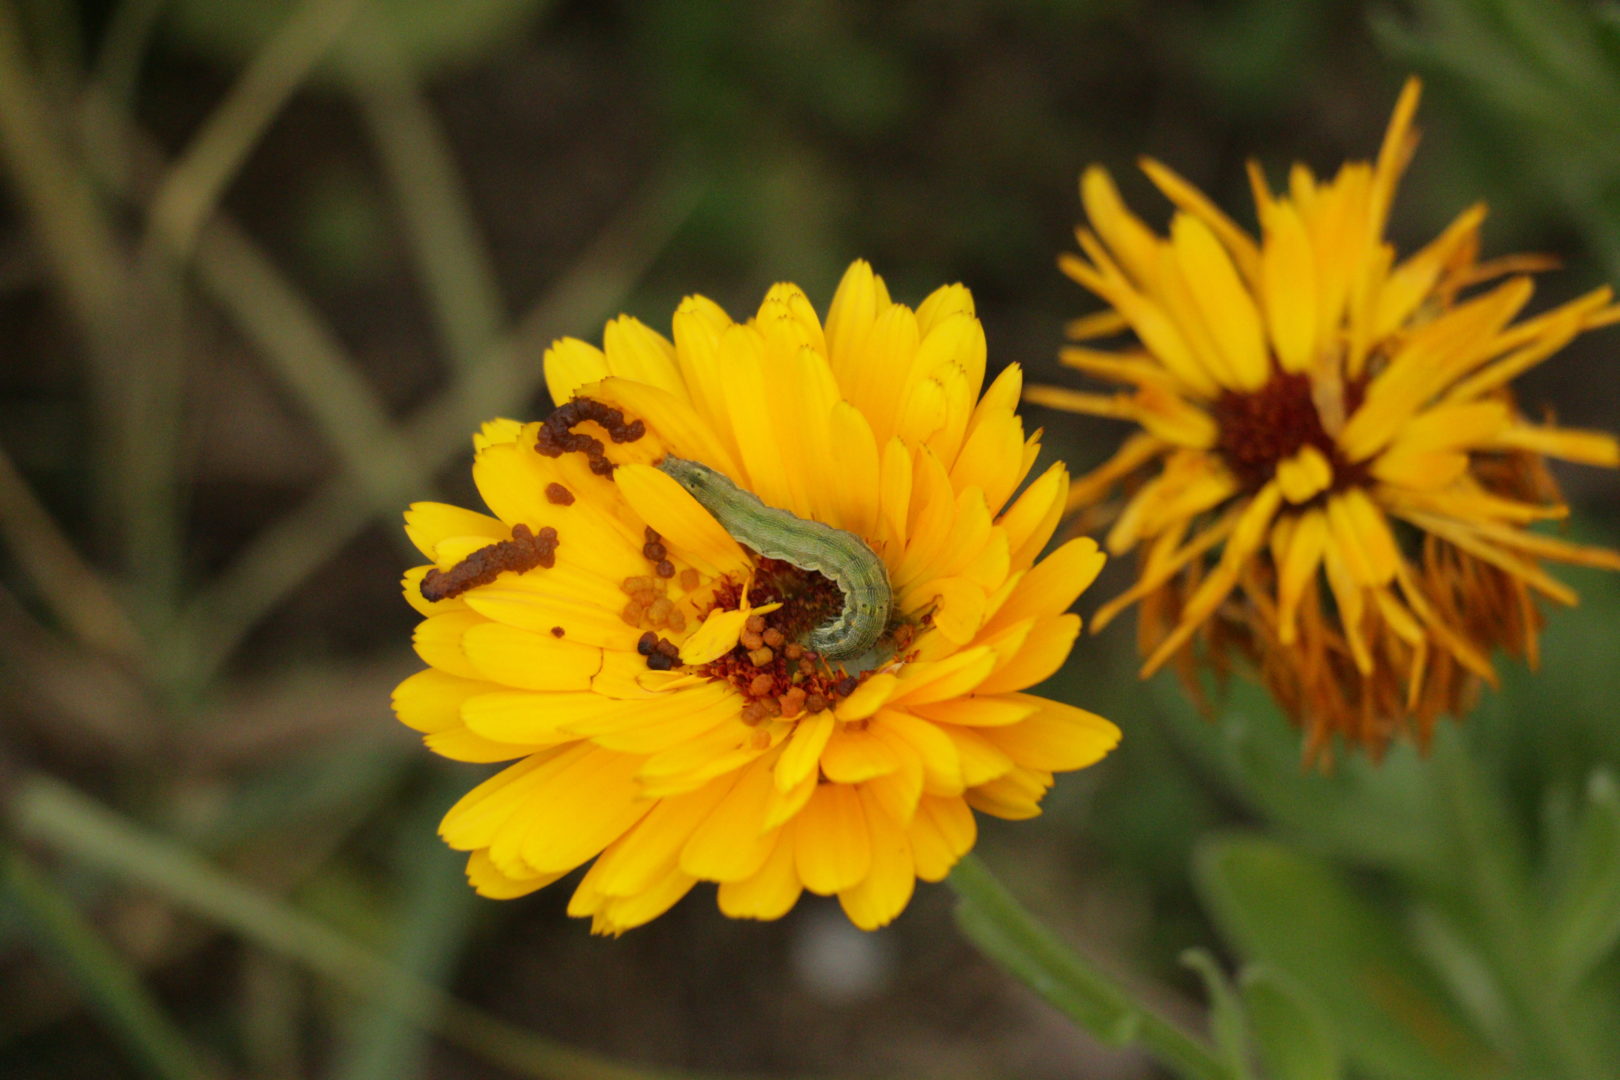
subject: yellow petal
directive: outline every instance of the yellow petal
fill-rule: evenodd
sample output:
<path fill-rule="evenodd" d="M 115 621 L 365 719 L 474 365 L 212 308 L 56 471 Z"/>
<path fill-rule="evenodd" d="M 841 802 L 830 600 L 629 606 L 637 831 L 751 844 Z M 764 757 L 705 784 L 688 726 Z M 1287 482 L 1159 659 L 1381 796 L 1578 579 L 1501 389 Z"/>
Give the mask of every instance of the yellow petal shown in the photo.
<path fill-rule="evenodd" d="M 1160 241 L 1140 220 L 1126 208 L 1108 172 L 1100 166 L 1093 165 L 1085 168 L 1080 181 L 1081 198 L 1088 220 L 1123 268 L 1140 287 L 1150 285 L 1156 275 L 1157 253 Z"/>
<path fill-rule="evenodd" d="M 1040 812 L 1040 802 L 1052 783 L 1052 774 L 1041 770 L 1015 769 L 1003 775 L 967 791 L 964 797 L 968 804 L 975 809 L 1007 820 L 1024 820 L 1038 816 Z"/>
<path fill-rule="evenodd" d="M 1065 612 L 1095 579 L 1107 559 L 1091 537 L 1078 537 L 1065 543 L 1029 571 L 985 625 L 986 632 L 992 632 L 1028 617 L 1056 615 Z"/>
<path fill-rule="evenodd" d="M 1079 769 L 1095 763 L 1117 746 L 1122 734 L 1117 726 L 1096 714 L 1063 703 L 1020 694 L 1021 699 L 1035 706 L 1038 710 L 1027 719 L 1010 725 L 979 729 L 985 737 L 1020 767 L 1051 772 Z"/>
<path fill-rule="evenodd" d="M 856 926 L 864 930 L 875 930 L 890 923 L 908 904 L 915 887 L 916 878 L 910 841 L 903 827 L 883 812 L 876 799 L 862 788 L 860 797 L 868 832 L 871 853 L 869 870 L 857 885 L 840 891 L 838 896 L 841 907 Z"/>
<path fill-rule="evenodd" d="M 410 676 L 398 685 L 392 694 L 392 706 L 400 722 L 424 734 L 428 734 L 461 725 L 461 708 L 468 699 L 494 688 L 489 683 L 455 676 L 435 668 L 429 668 Z"/>
<path fill-rule="evenodd" d="M 778 829 L 765 829 L 764 822 L 766 800 L 773 790 L 772 771 L 763 761 L 741 770 L 737 780 L 714 810 L 695 828 L 680 853 L 679 864 L 684 871 L 700 879 L 724 882 L 743 881 L 758 872 L 777 845 Z"/>
<path fill-rule="evenodd" d="M 641 384 L 649 385 L 674 394 L 684 393 L 684 384 L 676 364 L 674 347 L 668 340 L 631 316 L 621 315 L 607 323 L 604 329 L 603 349 L 610 374 Z"/>
<path fill-rule="evenodd" d="M 1000 749 L 987 733 L 1001 729 L 959 728 L 949 725 L 938 725 L 938 730 L 953 742 L 960 763 L 964 785 L 969 788 L 987 783 L 1015 768 L 1015 763 L 1009 755 Z"/>
<path fill-rule="evenodd" d="M 673 871 L 679 868 L 679 856 L 695 830 L 715 809 L 732 787 L 730 778 L 722 778 L 690 793 L 661 800 L 631 828 L 607 846 L 588 874 L 592 889 L 606 896 L 628 897 L 654 889 Z"/>
<path fill-rule="evenodd" d="M 869 718 L 896 693 L 899 687 L 899 682 L 895 675 L 885 672 L 880 672 L 868 678 L 851 694 L 839 702 L 835 709 L 837 719 L 847 722 Z"/>
<path fill-rule="evenodd" d="M 1241 567 L 1261 546 L 1281 502 L 1281 493 L 1276 481 L 1264 485 L 1241 511 L 1216 568 L 1203 580 L 1183 607 L 1179 623 L 1146 660 L 1141 670 L 1142 678 L 1150 675 L 1181 647 L 1213 612 L 1237 584 Z"/>
<path fill-rule="evenodd" d="M 925 588 L 914 590 L 914 595 L 922 596 L 932 594 L 932 600 L 923 602 L 932 605 L 931 623 L 935 630 L 954 645 L 961 646 L 972 640 L 984 621 L 986 610 L 986 597 L 984 588 L 963 577 L 951 577 L 929 582 Z"/>
<path fill-rule="evenodd" d="M 1404 83 L 1375 163 L 1370 201 L 1371 231 L 1373 235 L 1381 235 L 1396 184 L 1411 154 L 1415 139 L 1412 129 L 1412 122 L 1421 92 L 1421 82 L 1415 77 L 1409 77 Z"/>
<path fill-rule="evenodd" d="M 902 753 L 913 757 L 921 764 L 925 791 L 932 794 L 959 795 L 963 789 L 961 761 L 956 745 L 941 729 L 939 725 L 923 720 L 899 709 L 886 709 L 874 718 L 870 730 L 877 737 L 889 743 Z"/>
<path fill-rule="evenodd" d="M 997 663 L 997 656 L 990 648 L 979 646 L 959 651 L 937 661 L 921 661 L 908 664 L 901 670 L 897 689 L 887 700 L 911 707 L 956 698 L 973 690 L 991 673 Z"/>
<path fill-rule="evenodd" d="M 729 917 L 768 920 L 779 918 L 792 909 L 803 890 L 795 864 L 795 844 L 791 836 L 783 835 L 772 845 L 769 855 L 757 871 L 746 879 L 722 882 L 717 897 L 720 910 Z"/>
<path fill-rule="evenodd" d="M 839 725 L 830 738 L 821 756 L 820 765 L 827 778 L 836 783 L 855 784 L 894 772 L 901 767 L 900 757 L 889 745 L 866 730 L 853 730 L 847 725 Z"/>
<path fill-rule="evenodd" d="M 665 543 L 708 577 L 746 572 L 750 560 L 741 547 L 697 500 L 669 475 L 650 465 L 629 464 L 615 470 L 615 482 L 632 509 L 663 537 Z"/>
<path fill-rule="evenodd" d="M 1620 467 L 1620 439 L 1606 432 L 1526 425 L 1517 425 L 1501 432 L 1493 439 L 1492 446 L 1519 449 L 1586 464 L 1613 468 Z"/>
<path fill-rule="evenodd" d="M 1468 471 L 1469 459 L 1466 453 L 1435 451 L 1411 451 L 1403 449 L 1390 449 L 1379 455 L 1374 461 L 1370 471 L 1374 477 L 1386 483 L 1415 491 L 1432 492 L 1447 488 Z"/>
<path fill-rule="evenodd" d="M 450 760 L 472 763 L 490 763 L 510 761 L 542 748 L 541 744 L 516 744 L 493 741 L 473 733 L 463 726 L 458 725 L 424 736 L 423 743 L 428 749 Z"/>
<path fill-rule="evenodd" d="M 468 860 L 466 872 L 469 883 L 479 895 L 494 899 L 511 899 L 529 894 L 561 878 L 564 874 L 558 873 L 512 876 L 495 867 L 486 850 L 481 849 L 471 853 Z"/>
<path fill-rule="evenodd" d="M 854 398 L 851 389 L 864 359 L 864 346 L 880 311 L 886 310 L 890 304 L 889 294 L 882 280 L 865 260 L 856 260 L 846 271 L 829 306 L 826 324 L 828 358 L 846 398 Z"/>
<path fill-rule="evenodd" d="M 1349 567 L 1346 550 L 1338 543 L 1331 543 L 1324 549 L 1323 564 L 1328 582 L 1338 608 L 1338 617 L 1357 668 L 1364 676 L 1372 673 L 1374 663 L 1367 641 L 1364 627 L 1366 591 L 1358 579 L 1358 571 Z"/>
<path fill-rule="evenodd" d="M 1070 321 L 1065 324 L 1065 338 L 1074 341 L 1085 341 L 1115 336 L 1121 334 L 1128 329 L 1128 323 L 1118 312 L 1111 309 L 1106 309 Z"/>
<path fill-rule="evenodd" d="M 413 645 L 418 655 L 424 662 L 451 675 L 473 680 L 482 680 L 487 677 L 469 660 L 463 648 L 463 639 L 468 630 L 476 626 L 489 625 L 484 617 L 468 610 L 456 610 L 433 615 L 419 623 L 413 635 Z"/>
<path fill-rule="evenodd" d="M 818 786 L 804 809 L 789 826 L 794 841 L 795 867 L 805 888 L 820 895 L 832 895 L 857 884 L 867 875 L 871 866 L 871 842 L 861 801 L 855 789 L 846 785 L 824 784 Z"/>
<path fill-rule="evenodd" d="M 1351 488 L 1327 501 L 1327 518 L 1335 544 L 1358 582 L 1362 585 L 1372 587 L 1385 585 L 1394 577 L 1396 565 L 1400 557 L 1393 535 L 1383 512 L 1361 488 Z"/>
<path fill-rule="evenodd" d="M 585 752 L 570 756 L 522 806 L 522 828 L 507 830 L 490 845 L 492 859 L 503 864 L 502 849 L 508 849 L 526 865 L 540 872 L 571 869 L 590 859 L 647 813 L 655 803 L 642 797 L 634 776 L 643 759 L 589 747 Z"/>
<path fill-rule="evenodd" d="M 446 539 L 459 536 L 480 536 L 491 542 L 510 538 L 511 530 L 496 517 L 437 502 L 418 502 L 410 505 L 405 514 L 405 530 L 409 539 L 426 558 L 434 560 L 437 546 Z"/>
<path fill-rule="evenodd" d="M 648 796 L 658 796 L 674 794 L 694 789 L 714 778 L 743 767 L 771 748 L 755 744 L 753 729 L 735 718 L 709 732 L 646 758 L 636 776 Z"/>
<path fill-rule="evenodd" d="M 451 848 L 468 851 L 487 847 L 506 824 L 548 780 L 570 753 L 576 755 L 589 752 L 589 748 L 565 747 L 535 754 L 489 777 L 462 796 L 447 812 L 440 825 L 440 835 Z"/>
<path fill-rule="evenodd" d="M 1255 279 L 1259 264 L 1259 254 L 1253 240 L 1198 189 L 1168 167 L 1151 158 L 1141 158 L 1137 164 L 1169 200 L 1182 210 L 1196 218 L 1217 236 L 1244 277 L 1251 281 Z"/>
<path fill-rule="evenodd" d="M 1291 457 L 1279 463 L 1276 470 L 1276 479 L 1284 497 L 1290 503 L 1296 505 L 1305 503 L 1327 488 L 1333 480 L 1332 468 L 1327 458 L 1313 446 L 1306 445 Z"/>
<path fill-rule="evenodd" d="M 1278 599 L 1279 640 L 1286 645 L 1294 643 L 1297 630 L 1297 610 L 1306 585 L 1317 572 L 1328 538 L 1327 522 L 1321 510 L 1313 509 L 1301 515 L 1290 539 L 1279 570 Z"/>
<path fill-rule="evenodd" d="M 728 436 L 729 428 L 716 429 L 712 422 L 700 414 L 685 395 L 622 378 L 611 378 L 593 386 L 591 393 L 596 399 L 619 408 L 629 416 L 642 420 L 671 453 L 683 458 L 702 462 L 729 476 L 741 475 L 732 450 L 733 442 Z"/>
<path fill-rule="evenodd" d="M 1049 677 L 1059 669 L 1067 658 L 1080 629 L 1080 618 L 1076 615 L 1066 614 L 1053 618 L 1037 620 L 1032 631 L 1020 651 L 978 684 L 978 693 L 991 694 L 1022 690 Z"/>
<path fill-rule="evenodd" d="M 1149 353 L 1161 362 L 1192 394 L 1207 398 L 1217 396 L 1219 385 L 1195 358 L 1183 334 L 1160 306 L 1133 289 L 1118 277 L 1105 274 L 1074 256 L 1062 256 L 1060 260 L 1060 269 L 1110 304 L 1124 316 Z"/>
<path fill-rule="evenodd" d="M 592 934 L 616 936 L 658 917 L 686 895 L 697 882 L 689 876 L 675 869 L 648 889 L 628 897 L 601 897 L 592 893 L 582 893 L 586 886 L 583 880 L 567 910 L 571 916 L 592 915 Z"/>
<path fill-rule="evenodd" d="M 1175 253 L 1185 279 L 1192 288 L 1194 301 L 1224 362 L 1224 367 L 1235 379 L 1234 388 L 1245 391 L 1257 390 L 1269 379 L 1270 363 L 1260 319 L 1252 297 L 1213 233 L 1198 217 L 1179 213 L 1172 223 L 1172 236 Z"/>
<path fill-rule="evenodd" d="M 466 629 L 461 644 L 471 665 L 483 678 L 518 689 L 567 691 L 589 689 L 592 679 L 601 668 L 602 650 L 555 637 L 547 633 L 536 633 L 493 622 L 484 622 Z"/>
<path fill-rule="evenodd" d="M 922 705 L 908 706 L 919 715 L 935 722 L 974 727 L 1002 726 L 1015 723 L 1034 714 L 1046 700 L 1025 694 L 995 695 L 970 695 Z"/>
<path fill-rule="evenodd" d="M 717 608 L 710 611 L 699 628 L 680 645 L 680 659 L 682 664 L 692 666 L 705 664 L 717 659 L 735 648 L 746 623 L 752 612 L 747 609 L 723 610 Z"/>
<path fill-rule="evenodd" d="M 609 372 L 605 355 L 597 348 L 575 338 L 564 338 L 554 342 L 544 355 L 543 364 L 547 386 L 554 404 L 561 405 L 571 400 L 580 388 L 608 376 Z"/>
<path fill-rule="evenodd" d="M 876 536 L 880 501 L 880 460 L 877 442 L 865 417 L 853 406 L 846 402 L 838 402 L 829 415 L 830 445 L 837 447 L 836 468 L 839 481 L 832 484 L 838 510 L 826 520 L 833 525 L 869 539 Z"/>
<path fill-rule="evenodd" d="M 804 717 L 796 726 L 775 768 L 774 781 L 778 792 L 788 792 L 816 773 L 822 754 L 837 724 L 832 712 L 826 710 Z"/>
<path fill-rule="evenodd" d="M 972 813 L 960 797 L 946 798 L 924 795 L 908 830 L 915 862 L 916 875 L 919 879 L 932 882 L 942 881 L 958 860 L 972 848 L 976 839 L 976 823 Z"/>
<path fill-rule="evenodd" d="M 1267 233 L 1262 254 L 1262 278 L 1265 313 L 1271 341 L 1280 366 L 1287 372 L 1307 372 L 1314 366 L 1320 347 L 1317 337 L 1318 305 L 1314 252 L 1297 211 L 1291 203 L 1278 203 L 1275 212 L 1265 216 Z"/>

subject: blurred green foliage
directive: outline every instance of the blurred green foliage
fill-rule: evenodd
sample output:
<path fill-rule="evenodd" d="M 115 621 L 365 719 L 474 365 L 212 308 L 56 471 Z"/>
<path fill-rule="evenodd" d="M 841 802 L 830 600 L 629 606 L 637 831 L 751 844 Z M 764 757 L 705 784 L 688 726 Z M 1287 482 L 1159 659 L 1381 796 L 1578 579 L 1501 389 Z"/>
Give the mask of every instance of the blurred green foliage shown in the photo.
<path fill-rule="evenodd" d="M 1408 251 L 1479 195 L 1492 201 L 1492 250 L 1553 250 L 1569 263 L 1543 287 L 1564 296 L 1620 275 L 1620 32 L 1613 5 L 1572 0 L 1284 0 L 730 4 L 716 0 L 246 3 L 0 0 L 0 167 L 11 203 L 0 217 L 0 675 L 7 690 L 0 777 L 11 810 L 0 921 L 0 1075 L 633 1077 L 678 1068 L 767 1074 L 1147 1077 L 1153 1063 L 1069 1033 L 947 932 L 944 891 L 925 890 L 890 935 L 899 958 L 886 988 L 851 1003 L 819 998 L 791 958 L 814 924 L 814 904 L 769 927 L 725 922 L 698 898 L 621 942 L 588 941 L 554 890 L 508 906 L 472 898 L 431 824 L 481 770 L 429 760 L 387 715 L 387 690 L 409 667 L 397 512 L 411 498 L 471 500 L 466 437 L 486 417 L 542 410 L 536 359 L 546 343 L 628 309 L 657 326 L 691 290 L 745 313 L 772 280 L 797 280 L 821 303 L 851 257 L 870 257 L 903 299 L 958 278 L 974 288 L 997 363 L 1049 376 L 1062 322 L 1089 305 L 1051 266 L 1078 212 L 1074 178 L 1087 161 L 1106 163 L 1151 221 L 1163 208 L 1129 165 L 1142 152 L 1169 162 L 1235 211 L 1248 204 L 1242 159 L 1323 167 L 1371 153 L 1403 74 L 1425 74 L 1424 142 L 1396 211 L 1396 236 Z M 1057 930 L 1034 944 L 1076 940 L 1201 1042 L 1232 1078 L 1606 1078 L 1620 1058 L 1620 729 L 1619 582 L 1572 571 L 1583 605 L 1551 614 L 1539 673 L 1517 668 L 1426 756 L 1401 746 L 1381 765 L 1350 757 L 1331 776 L 1300 771 L 1297 734 L 1245 683 L 1218 690 L 1213 724 L 1165 680 L 1139 686 L 1127 628 L 1084 640 L 1052 692 L 1119 721 L 1127 739 L 1101 766 L 1060 780 L 1040 821 L 984 828 L 984 859 Z M 1525 382 L 1526 403 L 1611 429 L 1620 407 L 1612 337 L 1592 335 Z M 1620 539 L 1614 477 L 1568 471 L 1580 531 L 1593 543 Z M 1119 432 L 1046 413 L 1047 445 L 1083 470 Z M 1115 567 L 1085 603 L 1120 587 Z"/>

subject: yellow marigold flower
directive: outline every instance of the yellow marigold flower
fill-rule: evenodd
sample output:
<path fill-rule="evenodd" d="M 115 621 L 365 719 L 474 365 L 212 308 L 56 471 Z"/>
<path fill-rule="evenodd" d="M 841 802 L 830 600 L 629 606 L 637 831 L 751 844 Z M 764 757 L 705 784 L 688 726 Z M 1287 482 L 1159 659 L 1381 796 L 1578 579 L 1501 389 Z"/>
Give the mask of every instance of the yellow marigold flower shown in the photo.
<path fill-rule="evenodd" d="M 752 320 L 735 324 L 714 302 L 691 296 L 674 313 L 673 342 L 627 316 L 606 325 L 602 350 L 572 338 L 554 344 L 544 364 L 556 411 L 545 423 L 491 422 L 475 440 L 474 479 L 493 516 L 441 504 L 414 504 L 405 528 L 431 564 L 406 573 L 405 596 L 424 616 L 414 641 L 428 667 L 395 691 L 397 715 L 447 758 L 515 762 L 471 791 L 447 813 L 440 831 L 451 847 L 470 852 L 468 879 L 484 896 L 517 897 L 591 862 L 568 909 L 614 934 L 657 917 L 701 880 L 717 882 L 720 909 L 733 917 L 772 919 L 787 913 L 804 890 L 837 897 L 854 924 L 875 929 L 904 910 L 917 880 L 939 881 L 975 841 L 974 809 L 1008 819 L 1034 816 L 1055 772 L 1089 766 L 1117 744 L 1118 729 L 1094 714 L 1022 692 L 1062 665 L 1080 628 L 1069 607 L 1104 561 L 1094 541 L 1073 539 L 1037 563 L 1063 512 L 1069 477 L 1055 464 L 1017 494 L 1039 451 L 1016 414 L 1022 375 L 1008 367 L 981 398 L 986 342 L 966 288 L 941 287 L 916 310 L 891 302 L 883 281 L 859 261 L 844 276 L 824 325 L 797 286 L 774 286 Z"/>
<path fill-rule="evenodd" d="M 1546 456 L 1614 468 L 1620 456 L 1613 436 L 1529 423 L 1515 406 L 1509 383 L 1582 332 L 1620 319 L 1607 287 L 1518 322 L 1533 289 L 1527 273 L 1548 263 L 1530 255 L 1478 262 L 1483 205 L 1470 207 L 1426 247 L 1399 261 L 1383 234 L 1396 183 L 1416 144 L 1412 123 L 1420 88 L 1412 79 L 1402 93 L 1375 163 L 1349 162 L 1329 181 L 1296 164 L 1285 194 L 1271 192 L 1257 164 L 1249 166 L 1261 234 L 1252 238 L 1181 177 L 1151 159 L 1142 168 L 1176 208 L 1167 237 L 1160 237 L 1125 208 L 1107 172 L 1093 166 L 1080 179 L 1089 228 L 1076 231 L 1085 257 L 1064 256 L 1063 270 L 1110 306 L 1069 327 L 1078 342 L 1130 332 L 1135 342 L 1112 351 L 1077 345 L 1061 353 L 1067 366 L 1130 389 L 1111 395 L 1032 387 L 1031 401 L 1140 425 L 1109 461 L 1073 484 L 1068 507 L 1096 520 L 1116 511 L 1106 542 L 1110 552 L 1140 551 L 1138 581 L 1097 613 L 1098 629 L 1131 603 L 1140 602 L 1144 678 L 1171 659 L 1196 687 L 1196 641 L 1219 672 L 1246 654 L 1278 701 L 1306 731 L 1306 759 L 1329 752 L 1336 733 L 1379 753 L 1400 730 L 1425 741 L 1438 715 L 1465 711 L 1480 679 L 1494 684 L 1493 649 L 1534 657 L 1540 618 L 1530 593 L 1573 604 L 1574 592 L 1541 569 L 1540 559 L 1620 569 L 1616 552 L 1567 543 L 1526 527 L 1568 514 L 1543 465 Z M 1122 505 L 1109 499 L 1121 481 L 1129 485 Z"/>

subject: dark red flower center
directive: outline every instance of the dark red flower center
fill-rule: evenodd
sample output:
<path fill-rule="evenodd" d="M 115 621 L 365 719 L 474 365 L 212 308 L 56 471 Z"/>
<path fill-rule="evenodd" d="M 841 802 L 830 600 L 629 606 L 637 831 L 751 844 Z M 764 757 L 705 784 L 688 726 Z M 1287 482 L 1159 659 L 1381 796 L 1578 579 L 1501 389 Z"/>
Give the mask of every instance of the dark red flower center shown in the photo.
<path fill-rule="evenodd" d="M 1333 490 L 1365 482 L 1366 466 L 1347 462 L 1334 439 L 1325 429 L 1312 394 L 1312 384 L 1309 375 L 1274 371 L 1270 380 L 1258 390 L 1247 394 L 1226 390 L 1213 404 L 1212 415 L 1220 428 L 1216 448 L 1233 474 L 1247 490 L 1256 491 L 1274 477 L 1278 465 L 1309 445 L 1320 451 L 1333 467 Z M 1345 386 L 1345 406 L 1347 414 L 1359 407 L 1366 384 L 1359 379 Z"/>

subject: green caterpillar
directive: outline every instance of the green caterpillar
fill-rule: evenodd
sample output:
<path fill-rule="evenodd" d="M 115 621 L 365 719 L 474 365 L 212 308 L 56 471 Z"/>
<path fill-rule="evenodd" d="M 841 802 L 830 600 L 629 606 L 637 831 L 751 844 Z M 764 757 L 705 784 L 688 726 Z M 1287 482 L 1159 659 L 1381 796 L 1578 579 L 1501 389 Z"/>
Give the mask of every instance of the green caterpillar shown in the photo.
<path fill-rule="evenodd" d="M 863 539 L 852 533 L 769 506 L 709 466 L 668 455 L 657 465 L 693 496 L 733 538 L 762 555 L 822 574 L 837 585 L 843 596 L 843 608 L 837 617 L 812 629 L 805 644 L 829 661 L 851 659 L 872 651 L 888 626 L 892 603 L 892 591 L 883 561 Z"/>

